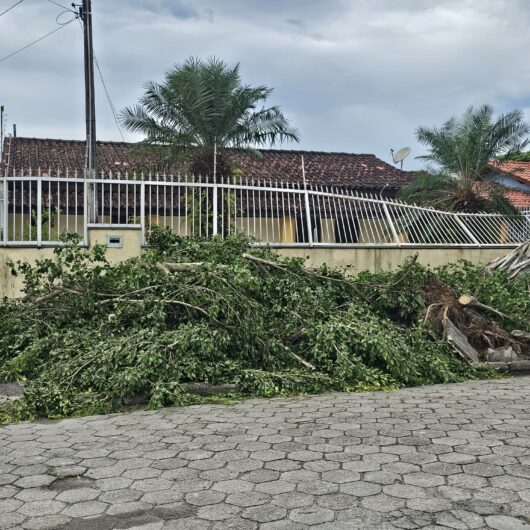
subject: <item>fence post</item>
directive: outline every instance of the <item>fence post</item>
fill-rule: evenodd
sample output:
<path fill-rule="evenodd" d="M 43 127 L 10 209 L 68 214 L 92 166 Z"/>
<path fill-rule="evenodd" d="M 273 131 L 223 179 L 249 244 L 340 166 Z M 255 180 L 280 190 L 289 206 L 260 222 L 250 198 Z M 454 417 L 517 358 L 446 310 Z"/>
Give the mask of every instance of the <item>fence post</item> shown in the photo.
<path fill-rule="evenodd" d="M 213 198 L 212 202 L 213 216 L 212 232 L 212 236 L 216 236 L 218 232 L 218 191 L 217 182 L 214 176 L 213 186 L 212 191 L 213 189 Z"/>
<path fill-rule="evenodd" d="M 8 237 L 8 182 L 5 174 L 3 180 L 2 193 L 0 198 L 2 207 L 1 211 L 1 215 L 0 226 L 2 234 L 3 245 L 7 247 Z"/>
<path fill-rule="evenodd" d="M 88 207 L 89 209 L 88 202 L 88 183 L 85 178 L 83 185 L 83 239 L 84 239 L 83 243 L 85 246 L 89 246 L 88 235 L 88 230 L 89 214 Z"/>
<path fill-rule="evenodd" d="M 393 221 L 390 215 L 388 207 L 385 201 L 382 201 L 383 209 L 391 230 L 393 238 L 398 245 L 399 246 L 401 246 L 401 242 L 398 235 Z"/>
<path fill-rule="evenodd" d="M 39 248 L 42 244 L 42 183 L 41 176 L 39 176 L 37 182 L 37 215 L 36 219 L 37 225 L 37 244 Z"/>
<path fill-rule="evenodd" d="M 453 215 L 459 225 L 470 238 L 473 242 L 475 244 L 479 246 L 480 247 L 482 246 L 465 224 L 460 218 L 458 214 L 453 214 Z M 479 215 L 481 214 L 476 214 Z"/>
<path fill-rule="evenodd" d="M 302 174 L 304 186 L 304 198 L 306 214 L 306 218 L 308 233 L 308 242 L 311 248 L 313 245 L 313 232 L 311 220 L 311 216 L 309 198 L 309 194 L 306 181 L 305 172 L 304 156 L 301 155 Z"/>
<path fill-rule="evenodd" d="M 141 245 L 145 245 L 146 242 L 145 237 L 145 182 L 141 180 L 140 187 L 140 214 L 141 236 Z"/>

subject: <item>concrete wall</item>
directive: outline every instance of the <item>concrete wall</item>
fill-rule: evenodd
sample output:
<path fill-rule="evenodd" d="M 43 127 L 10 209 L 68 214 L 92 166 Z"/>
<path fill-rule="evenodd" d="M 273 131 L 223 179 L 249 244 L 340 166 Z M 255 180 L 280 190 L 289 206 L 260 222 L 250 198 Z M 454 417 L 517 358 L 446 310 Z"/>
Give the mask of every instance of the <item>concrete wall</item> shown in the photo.
<path fill-rule="evenodd" d="M 498 256 L 506 254 L 511 249 L 499 248 L 387 248 L 364 247 L 344 248 L 329 248 L 317 247 L 312 249 L 306 248 L 282 248 L 278 250 L 281 255 L 287 257 L 307 257 L 310 265 L 317 267 L 324 264 L 353 273 L 364 271 L 376 272 L 396 269 L 406 258 L 418 253 L 418 262 L 432 267 L 453 263 L 463 259 L 479 264 L 486 264 Z"/>
<path fill-rule="evenodd" d="M 395 269 L 408 257 L 418 253 L 420 263 L 434 267 L 464 259 L 480 264 L 485 264 L 500 255 L 506 254 L 510 250 L 506 248 L 388 248 L 364 247 L 342 248 L 328 248 L 322 247 L 306 248 L 283 247 L 276 250 L 284 257 L 307 257 L 309 266 L 319 266 L 325 263 L 330 267 L 342 269 L 354 273 L 366 270 L 372 272 Z M 53 258 L 53 248 L 0 247 L 0 297 L 16 297 L 21 295 L 23 286 L 22 278 L 12 276 L 8 262 L 26 261 L 32 263 L 38 259 Z M 140 256 L 142 252 L 141 233 L 138 228 L 90 228 L 88 236 L 90 245 L 98 243 L 106 244 L 108 235 L 122 235 L 123 248 L 108 248 L 107 257 L 112 264 L 134 257 Z M 282 229 L 290 233 L 291 225 L 286 225 Z"/>
<path fill-rule="evenodd" d="M 23 288 L 23 280 L 21 276 L 12 276 L 9 262 L 26 261 L 30 263 L 34 263 L 40 259 L 53 258 L 54 254 L 54 248 L 46 247 L 39 248 L 29 247 L 0 247 L 0 297 L 6 297 L 13 298 L 21 295 Z M 116 263 L 131 258 L 140 256 L 142 252 L 141 241 L 141 233 L 139 229 L 125 229 L 121 228 L 117 229 L 101 228 L 94 229 L 90 228 L 88 232 L 89 243 L 93 245 L 98 243 L 102 244 L 106 244 L 107 240 L 107 235 L 121 235 L 123 238 L 123 248 L 107 248 L 107 259 L 112 263 Z"/>

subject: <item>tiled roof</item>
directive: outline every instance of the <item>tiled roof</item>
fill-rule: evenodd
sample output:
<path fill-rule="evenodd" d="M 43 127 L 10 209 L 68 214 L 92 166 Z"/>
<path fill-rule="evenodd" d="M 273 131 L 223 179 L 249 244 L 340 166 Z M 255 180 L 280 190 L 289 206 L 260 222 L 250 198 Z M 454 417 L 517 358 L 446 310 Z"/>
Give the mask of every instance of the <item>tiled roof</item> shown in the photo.
<path fill-rule="evenodd" d="M 520 181 L 525 183 L 530 184 L 530 162 L 516 161 L 510 161 L 495 161 L 490 164 L 490 167 L 496 171 L 507 174 Z"/>
<path fill-rule="evenodd" d="M 261 157 L 249 152 L 234 151 L 230 154 L 235 166 L 241 169 L 243 177 L 258 180 L 282 180 L 286 182 L 302 182 L 301 158 L 303 154 L 307 182 L 311 184 L 375 190 L 379 191 L 384 187 L 390 190 L 396 190 L 414 179 L 414 173 L 402 171 L 370 154 L 359 154 L 324 152 L 285 150 L 260 150 Z M 38 168 L 64 171 L 68 170 L 82 173 L 84 165 L 85 145 L 84 141 L 28 138 L 6 138 L 0 171 L 17 169 Z M 155 161 L 132 151 L 135 144 L 120 142 L 97 142 L 97 166 L 99 171 L 149 171 Z M 183 169 L 173 165 L 168 171 L 175 173 Z"/>
<path fill-rule="evenodd" d="M 516 190 L 510 190 L 506 192 L 505 196 L 512 204 L 518 208 L 530 208 L 530 193 L 525 193 L 524 191 Z"/>

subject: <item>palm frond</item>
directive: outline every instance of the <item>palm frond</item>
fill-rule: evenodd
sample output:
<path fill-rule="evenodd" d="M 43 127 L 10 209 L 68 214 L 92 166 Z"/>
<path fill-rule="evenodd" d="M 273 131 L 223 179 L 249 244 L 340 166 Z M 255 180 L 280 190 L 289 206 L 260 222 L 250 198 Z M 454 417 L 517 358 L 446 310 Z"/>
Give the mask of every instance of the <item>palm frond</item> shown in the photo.
<path fill-rule="evenodd" d="M 488 164 L 493 160 L 507 153 L 521 151 L 527 144 L 526 138 L 530 131 L 521 111 L 515 110 L 502 115 L 495 120 L 493 108 L 487 104 L 477 108 L 469 107 L 460 118 L 452 117 L 439 128 L 419 127 L 416 132 L 417 140 L 428 147 L 428 153 L 418 158 L 425 160 L 434 165 L 435 169 L 421 176 L 403 192 L 403 197 L 412 197 L 419 202 L 435 205 L 456 211 L 473 211 L 477 209 L 493 209 L 498 208 L 508 212 L 508 204 L 503 195 L 489 187 L 479 186 L 489 172 Z"/>

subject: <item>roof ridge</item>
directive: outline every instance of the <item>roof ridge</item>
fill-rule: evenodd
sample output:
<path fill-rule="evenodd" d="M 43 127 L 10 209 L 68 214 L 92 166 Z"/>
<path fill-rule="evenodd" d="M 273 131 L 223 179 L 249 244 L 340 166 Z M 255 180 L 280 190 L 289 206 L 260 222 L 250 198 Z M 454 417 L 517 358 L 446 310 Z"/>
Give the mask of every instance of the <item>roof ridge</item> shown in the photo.
<path fill-rule="evenodd" d="M 357 153 L 342 151 L 333 151 L 294 149 L 270 148 L 256 148 L 257 151 L 300 154 L 338 155 L 357 156 L 367 156 L 375 158 L 378 158 L 374 153 Z M 28 136 L 17 136 L 11 138 L 16 141 L 34 141 L 66 143 L 85 143 L 85 139 L 71 139 Z M 97 143 L 104 144 L 109 144 L 127 146 L 134 146 L 141 142 L 131 142 L 111 140 L 97 140 Z M 244 151 L 244 149 L 232 148 L 230 149 Z M 380 159 L 383 162 L 388 163 Z"/>

